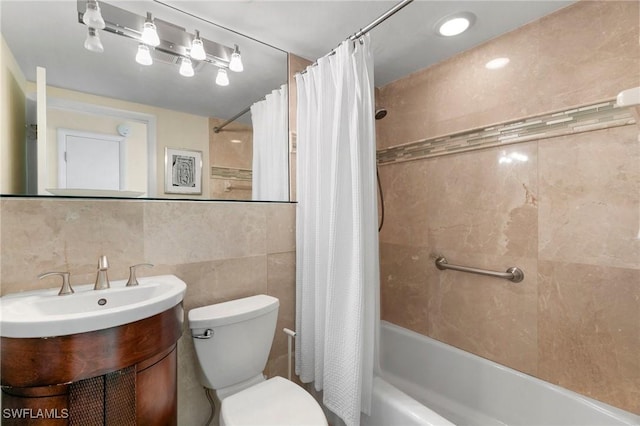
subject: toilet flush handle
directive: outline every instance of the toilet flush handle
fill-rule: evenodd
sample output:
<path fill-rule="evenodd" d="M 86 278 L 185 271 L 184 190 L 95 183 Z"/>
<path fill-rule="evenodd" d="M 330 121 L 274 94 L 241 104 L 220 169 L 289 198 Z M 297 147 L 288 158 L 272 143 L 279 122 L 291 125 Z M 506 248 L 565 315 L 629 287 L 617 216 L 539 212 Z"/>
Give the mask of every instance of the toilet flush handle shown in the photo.
<path fill-rule="evenodd" d="M 206 329 L 204 333 L 202 334 L 193 334 L 192 332 L 192 337 L 196 339 L 211 339 L 209 338 L 213 337 L 214 331 L 211 329 Z"/>

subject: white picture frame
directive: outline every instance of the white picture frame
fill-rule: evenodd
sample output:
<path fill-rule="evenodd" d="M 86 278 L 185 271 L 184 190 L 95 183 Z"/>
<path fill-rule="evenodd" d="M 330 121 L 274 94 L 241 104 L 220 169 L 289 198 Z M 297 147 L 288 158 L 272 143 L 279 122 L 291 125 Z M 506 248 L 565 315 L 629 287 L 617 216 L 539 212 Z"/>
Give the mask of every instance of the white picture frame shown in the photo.
<path fill-rule="evenodd" d="M 165 147 L 165 193 L 178 194 L 187 194 L 198 195 L 202 194 L 202 151 Z"/>

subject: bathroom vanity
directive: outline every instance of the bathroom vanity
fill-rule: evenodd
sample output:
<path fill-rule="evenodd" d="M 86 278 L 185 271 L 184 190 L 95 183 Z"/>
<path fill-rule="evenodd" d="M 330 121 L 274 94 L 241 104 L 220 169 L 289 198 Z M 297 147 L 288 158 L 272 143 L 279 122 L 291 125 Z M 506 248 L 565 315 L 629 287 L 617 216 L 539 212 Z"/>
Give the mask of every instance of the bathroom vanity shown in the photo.
<path fill-rule="evenodd" d="M 163 302 L 171 305 L 148 317 L 105 328 L 56 336 L 46 331 L 47 336 L 27 337 L 7 336 L 13 334 L 28 335 L 33 327 L 10 322 L 16 303 L 12 296 L 2 298 L 3 319 L 1 345 L 2 424 L 11 425 L 177 425 L 177 367 L 176 344 L 182 333 L 184 318 L 182 300 L 186 285 L 175 276 L 142 278 L 138 290 L 124 287 L 124 283 L 112 283 L 112 289 L 98 291 L 81 289 L 68 296 L 49 295 L 49 307 L 59 301 L 83 303 L 83 297 L 96 299 L 96 306 L 106 300 L 104 309 L 94 315 L 107 314 L 99 319 L 104 324 L 110 324 L 109 309 L 115 311 L 119 319 L 124 318 L 122 311 L 144 309 L 145 307 L 118 306 L 118 290 L 134 299 L 133 293 L 158 284 L 163 288 L 174 285 L 177 293 Z M 19 309 L 23 311 L 38 305 L 36 299 L 15 295 L 24 298 L 29 303 Z M 77 321 L 90 325 L 95 318 L 87 318 L 83 321 L 76 318 L 69 326 L 78 327 Z M 150 293 L 149 298 L 139 302 L 148 305 L 154 299 Z M 158 292 L 156 298 L 167 299 L 166 292 Z M 59 322 L 58 329 L 65 330 L 66 325 Z M 78 312 L 80 316 L 87 316 L 86 312 Z M 55 322 L 53 315 L 49 322 Z"/>
<path fill-rule="evenodd" d="M 132 323 L 107 329 L 73 335 L 47 338 L 1 338 L 2 400 L 3 424 L 16 424 L 61 425 L 66 424 L 91 425 L 160 425 L 175 425 L 177 421 L 176 354 L 176 343 L 182 332 L 183 310 L 181 304 L 155 316 Z"/>

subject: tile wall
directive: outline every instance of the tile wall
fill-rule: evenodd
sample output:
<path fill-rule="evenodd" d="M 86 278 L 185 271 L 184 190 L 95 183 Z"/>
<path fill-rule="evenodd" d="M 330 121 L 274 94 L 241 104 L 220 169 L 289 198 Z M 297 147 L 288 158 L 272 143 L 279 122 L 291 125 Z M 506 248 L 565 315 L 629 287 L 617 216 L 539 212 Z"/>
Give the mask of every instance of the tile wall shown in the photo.
<path fill-rule="evenodd" d="M 2 198 L 0 202 L 2 252 L 0 275 L 2 294 L 33 289 L 54 287 L 58 283 L 51 281 L 38 281 L 36 275 L 48 271 L 70 271 L 72 284 L 90 283 L 94 281 L 98 257 L 104 253 L 110 261 L 109 279 L 127 279 L 129 266 L 138 263 L 153 263 L 156 267 L 139 269 L 139 276 L 173 274 L 188 283 L 184 302 L 185 312 L 196 307 L 261 293 L 269 294 L 279 298 L 281 302 L 277 330 L 294 327 L 295 305 L 295 205 L 284 203 L 236 203 L 214 202 Z M 195 374 L 196 361 L 187 323 L 178 347 L 178 372 L 179 424 L 190 425 L 203 424 L 209 415 L 209 404 Z M 287 345 L 284 333 L 277 331 L 266 371 L 269 376 L 280 375 L 287 377 Z"/>
<path fill-rule="evenodd" d="M 380 235 L 382 318 L 516 369 L 640 415 L 640 127 L 636 123 L 618 127 L 530 140 L 520 143 L 403 162 L 379 165 L 385 203 L 385 225 Z M 622 90 L 640 85 L 640 56 L 637 2 L 582 1 L 451 59 L 380 88 L 376 102 L 389 110 L 387 117 L 377 123 L 378 149 L 382 150 L 421 140 L 612 99 Z M 525 270 L 525 279 L 520 285 L 493 278 L 436 269 L 434 259 L 443 254 L 452 263 L 503 271 L 514 265 Z M 491 72 L 483 67 L 490 58 L 507 55 L 512 59 L 508 67 Z"/>
<path fill-rule="evenodd" d="M 375 105 L 387 107 L 388 113 L 377 130 L 379 149 L 535 115 L 614 98 L 620 90 L 640 85 L 640 50 L 638 30 L 638 3 L 631 1 L 597 1 L 583 0 L 468 51 L 380 88 Z M 488 70 L 483 65 L 491 59 L 506 56 L 510 58 L 510 65 L 498 70 Z"/>
<path fill-rule="evenodd" d="M 236 121 L 228 124 L 222 131 L 215 133 L 214 128 L 223 124 L 227 120 L 209 117 L 209 156 L 210 198 L 218 200 L 252 200 L 252 165 L 253 155 L 252 151 L 253 141 L 253 132 L 251 124 Z"/>

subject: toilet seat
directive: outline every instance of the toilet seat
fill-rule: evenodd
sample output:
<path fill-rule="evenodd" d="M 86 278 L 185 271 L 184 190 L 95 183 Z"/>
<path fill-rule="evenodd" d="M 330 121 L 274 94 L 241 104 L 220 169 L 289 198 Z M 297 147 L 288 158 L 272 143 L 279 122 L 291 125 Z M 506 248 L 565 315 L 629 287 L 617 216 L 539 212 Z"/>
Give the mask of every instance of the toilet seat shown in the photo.
<path fill-rule="evenodd" d="M 327 421 L 320 406 L 312 396 L 298 385 L 281 377 L 274 377 L 223 399 L 220 412 L 220 426 L 327 426 Z"/>

